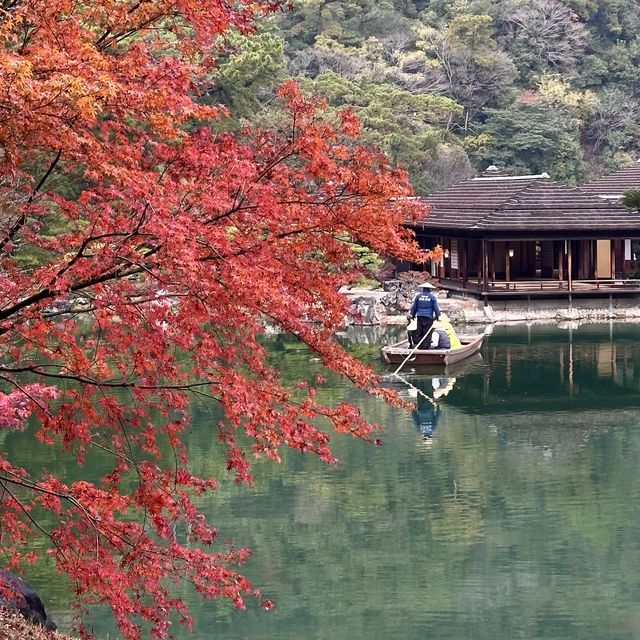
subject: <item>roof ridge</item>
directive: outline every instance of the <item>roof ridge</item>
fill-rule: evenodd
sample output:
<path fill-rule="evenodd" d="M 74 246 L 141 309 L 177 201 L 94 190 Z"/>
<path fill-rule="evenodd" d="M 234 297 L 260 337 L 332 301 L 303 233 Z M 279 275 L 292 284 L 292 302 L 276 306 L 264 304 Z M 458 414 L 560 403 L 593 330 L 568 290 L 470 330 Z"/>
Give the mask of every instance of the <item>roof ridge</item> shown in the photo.
<path fill-rule="evenodd" d="M 621 210 L 626 208 L 617 202 L 613 202 L 607 199 L 583 189 L 575 185 L 569 185 L 551 180 L 544 182 L 537 180 L 528 183 L 525 188 L 519 191 L 510 198 L 497 207 L 492 211 L 502 211 L 510 204 L 514 204 L 519 202 L 523 194 L 535 188 L 544 187 L 554 187 L 566 192 L 571 192 L 580 197 L 588 201 L 601 203 L 605 204 L 608 209 L 613 210 Z"/>
<path fill-rule="evenodd" d="M 501 210 L 510 203 L 518 202 L 522 195 L 531 189 L 540 185 L 546 186 L 548 184 L 555 185 L 559 184 L 549 178 L 549 175 L 545 172 L 542 174 L 534 176 L 529 176 L 532 178 L 525 184 L 523 188 L 517 191 L 508 199 L 504 201 L 493 209 L 494 212 Z"/>
<path fill-rule="evenodd" d="M 471 177 L 471 181 L 493 181 L 502 180 L 506 181 L 521 180 L 544 179 L 550 179 L 548 172 L 544 172 L 540 174 L 521 175 L 513 176 L 480 176 L 472 178 Z"/>

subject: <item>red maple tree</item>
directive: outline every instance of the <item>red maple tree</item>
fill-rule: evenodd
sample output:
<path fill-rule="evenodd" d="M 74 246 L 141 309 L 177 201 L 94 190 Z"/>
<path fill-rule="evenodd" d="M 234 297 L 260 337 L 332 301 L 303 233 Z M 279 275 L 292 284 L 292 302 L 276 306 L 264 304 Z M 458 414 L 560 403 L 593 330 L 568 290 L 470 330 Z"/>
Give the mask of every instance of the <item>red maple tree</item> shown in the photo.
<path fill-rule="evenodd" d="M 209 86 L 218 36 L 230 27 L 249 33 L 256 18 L 279 7 L 279 2 L 202 0 L 0 0 L 0 329 L 1 427 L 19 429 L 31 414 L 38 424 L 37 446 L 62 445 L 75 453 L 79 465 L 90 447 L 112 461 L 99 483 L 66 481 L 44 471 L 21 467 L 0 454 L 2 513 L 0 544 L 14 566 L 33 558 L 33 536 L 45 536 L 59 571 L 68 574 L 79 603 L 108 603 L 124 638 L 138 638 L 140 620 L 150 621 L 154 637 L 167 638 L 169 614 L 176 612 L 187 624 L 190 618 L 182 601 L 171 596 L 170 581 L 187 580 L 205 598 L 227 598 L 239 607 L 258 593 L 236 570 L 250 552 L 219 545 L 215 531 L 193 504 L 193 497 L 216 488 L 216 478 L 194 476 L 181 435 L 189 421 L 188 403 L 193 394 L 207 394 L 221 406 L 225 419 L 211 426 L 211 436 L 227 448 L 227 469 L 240 482 L 250 481 L 250 458 L 264 456 L 277 460 L 282 446 L 315 453 L 328 462 L 335 461 L 328 446 L 331 429 L 369 440 L 373 429 L 352 406 L 322 406 L 311 388 L 285 388 L 256 339 L 268 322 L 298 337 L 330 368 L 373 394 L 395 401 L 372 372 L 347 355 L 331 337 L 345 316 L 346 302 L 337 290 L 358 275 L 351 242 L 411 261 L 426 258 L 400 223 L 420 213 L 405 176 L 374 150 L 357 146 L 358 123 L 348 110 L 333 124 L 322 118 L 322 105 L 304 98 L 292 81 L 281 87 L 282 124 L 273 130 L 248 129 L 237 133 L 215 133 L 210 125 L 226 114 L 198 100 Z M 177 521 L 191 528 L 191 545 L 183 545 L 171 535 Z M 36 507 L 55 516 L 56 527 L 45 530 L 33 514 Z M 240 429 L 250 437 L 248 451 L 235 440 Z M 170 461 L 161 452 L 160 441 L 173 448 Z M 127 388 L 129 400 L 112 392 Z"/>

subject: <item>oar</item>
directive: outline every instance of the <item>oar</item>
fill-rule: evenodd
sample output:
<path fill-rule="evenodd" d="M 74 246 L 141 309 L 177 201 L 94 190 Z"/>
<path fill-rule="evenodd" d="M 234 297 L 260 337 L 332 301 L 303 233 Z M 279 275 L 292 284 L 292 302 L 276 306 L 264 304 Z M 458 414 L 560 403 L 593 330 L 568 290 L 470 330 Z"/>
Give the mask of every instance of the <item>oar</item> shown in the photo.
<path fill-rule="evenodd" d="M 433 329 L 433 324 L 428 332 L 424 335 L 418 343 L 407 356 L 399 366 L 391 375 L 396 376 L 402 368 L 410 359 L 419 348 L 426 338 L 429 336 Z"/>
<path fill-rule="evenodd" d="M 419 394 L 428 400 L 433 406 L 437 406 L 436 402 L 430 397 L 405 379 L 398 373 L 401 369 L 417 350 L 433 330 L 433 325 L 429 330 L 421 339 L 404 360 L 400 365 L 391 375 L 397 378 L 404 383 L 409 387 L 415 390 Z"/>

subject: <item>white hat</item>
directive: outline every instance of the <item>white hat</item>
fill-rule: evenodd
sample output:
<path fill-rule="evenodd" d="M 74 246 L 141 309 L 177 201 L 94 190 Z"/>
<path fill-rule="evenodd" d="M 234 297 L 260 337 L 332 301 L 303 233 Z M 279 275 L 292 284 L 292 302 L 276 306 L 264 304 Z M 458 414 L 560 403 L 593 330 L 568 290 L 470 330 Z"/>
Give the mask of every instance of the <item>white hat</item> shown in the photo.
<path fill-rule="evenodd" d="M 421 283 L 423 284 L 417 285 L 421 288 L 434 289 L 436 288 L 432 283 L 428 282 Z"/>

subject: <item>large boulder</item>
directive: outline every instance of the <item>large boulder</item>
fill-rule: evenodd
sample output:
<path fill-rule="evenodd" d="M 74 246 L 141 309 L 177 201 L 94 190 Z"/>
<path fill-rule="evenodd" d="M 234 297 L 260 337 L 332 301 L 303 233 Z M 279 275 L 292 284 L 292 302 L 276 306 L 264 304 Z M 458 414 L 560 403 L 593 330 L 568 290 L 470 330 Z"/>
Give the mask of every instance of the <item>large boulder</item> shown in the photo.
<path fill-rule="evenodd" d="M 378 308 L 378 299 L 372 295 L 359 295 L 350 298 L 350 305 L 347 316 L 346 324 L 367 325 L 376 325 L 380 324 L 380 320 Z"/>
<path fill-rule="evenodd" d="M 47 613 L 40 597 L 31 586 L 19 577 L 5 570 L 0 569 L 0 606 L 4 608 L 16 611 L 26 619 L 53 631 L 57 629 L 57 625 Z"/>
<path fill-rule="evenodd" d="M 382 283 L 383 290 L 389 294 L 384 302 L 387 314 L 406 314 L 409 310 L 416 295 L 420 291 L 419 284 L 432 279 L 425 273 L 411 271 L 403 273 L 397 278 L 392 280 L 388 280 Z"/>

